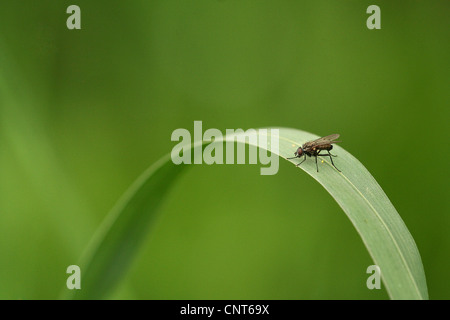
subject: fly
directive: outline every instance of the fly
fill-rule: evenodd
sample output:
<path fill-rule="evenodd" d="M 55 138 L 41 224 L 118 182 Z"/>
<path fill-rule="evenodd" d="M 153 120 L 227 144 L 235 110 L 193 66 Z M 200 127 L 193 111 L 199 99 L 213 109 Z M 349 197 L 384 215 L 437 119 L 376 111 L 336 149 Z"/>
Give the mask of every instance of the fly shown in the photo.
<path fill-rule="evenodd" d="M 336 155 L 332 155 L 329 151 L 333 149 L 333 144 L 341 141 L 334 141 L 339 138 L 340 134 L 333 134 L 315 140 L 304 143 L 303 146 L 298 148 L 294 155 L 296 156 L 286 159 L 292 159 L 304 157 L 304 158 L 299 164 L 295 165 L 298 166 L 306 160 L 306 156 L 311 157 L 311 156 L 315 157 L 317 172 L 319 172 L 318 168 L 317 159 L 318 156 L 329 156 L 332 164 L 339 172 L 341 172 L 334 164 L 332 157 L 336 157 Z M 328 154 L 320 154 L 321 151 L 326 151 Z"/>

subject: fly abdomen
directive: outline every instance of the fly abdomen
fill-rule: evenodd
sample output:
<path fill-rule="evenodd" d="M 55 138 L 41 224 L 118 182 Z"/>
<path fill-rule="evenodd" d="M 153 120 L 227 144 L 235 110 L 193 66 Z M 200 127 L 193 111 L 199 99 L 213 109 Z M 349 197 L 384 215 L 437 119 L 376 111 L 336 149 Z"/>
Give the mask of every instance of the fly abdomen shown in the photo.
<path fill-rule="evenodd" d="M 331 145 L 323 145 L 317 148 L 320 150 L 327 150 L 329 151 L 333 149 L 333 145 L 329 144 Z"/>

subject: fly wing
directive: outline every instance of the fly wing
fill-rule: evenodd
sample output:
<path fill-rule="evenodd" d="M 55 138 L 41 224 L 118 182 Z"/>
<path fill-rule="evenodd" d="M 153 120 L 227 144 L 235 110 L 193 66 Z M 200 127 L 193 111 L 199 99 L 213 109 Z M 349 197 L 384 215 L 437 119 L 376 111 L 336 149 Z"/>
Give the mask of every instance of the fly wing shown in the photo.
<path fill-rule="evenodd" d="M 331 143 L 339 142 L 341 141 L 332 141 L 337 139 L 341 136 L 338 134 L 334 134 L 320 138 L 328 141 Z"/>
<path fill-rule="evenodd" d="M 316 140 L 309 142 L 309 146 L 315 146 L 327 144 L 331 144 L 336 143 L 341 141 L 333 141 L 337 139 L 338 139 L 340 135 L 338 134 L 333 134 L 323 137 L 322 137 Z"/>

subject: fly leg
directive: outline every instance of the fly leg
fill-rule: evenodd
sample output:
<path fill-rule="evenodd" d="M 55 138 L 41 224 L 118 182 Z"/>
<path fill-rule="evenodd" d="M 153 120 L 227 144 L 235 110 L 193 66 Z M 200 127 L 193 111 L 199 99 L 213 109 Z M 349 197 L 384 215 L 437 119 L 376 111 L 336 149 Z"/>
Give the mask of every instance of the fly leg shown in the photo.
<path fill-rule="evenodd" d="M 296 165 L 297 167 L 301 164 L 306 160 L 306 154 L 304 154 L 304 158 L 301 162 Z"/>
<path fill-rule="evenodd" d="M 340 172 L 341 172 L 334 164 L 333 159 L 332 161 L 332 156 L 335 156 L 336 158 L 336 155 L 332 155 L 329 150 L 327 150 L 328 154 L 330 157 L 331 162 L 334 167 Z"/>
<path fill-rule="evenodd" d="M 341 172 L 334 164 L 333 159 L 332 161 L 332 156 L 336 157 L 336 155 L 332 155 L 329 151 L 330 150 L 327 150 L 328 154 L 324 155 L 326 154 L 318 154 L 318 156 L 329 156 L 332 164 L 339 172 Z"/>

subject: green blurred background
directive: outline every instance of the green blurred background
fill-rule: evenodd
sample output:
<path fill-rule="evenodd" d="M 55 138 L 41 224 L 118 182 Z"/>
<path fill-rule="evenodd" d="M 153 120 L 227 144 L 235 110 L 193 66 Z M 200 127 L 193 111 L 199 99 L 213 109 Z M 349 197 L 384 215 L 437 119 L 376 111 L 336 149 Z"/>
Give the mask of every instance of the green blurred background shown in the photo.
<path fill-rule="evenodd" d="M 119 197 L 146 168 L 172 150 L 171 132 L 178 127 L 193 131 L 193 120 L 203 120 L 203 128 L 242 129 L 275 126 L 298 128 L 320 135 L 340 133 L 343 146 L 365 165 L 388 195 L 415 239 L 423 261 L 431 299 L 450 299 L 450 253 L 448 181 L 450 82 L 450 54 L 449 1 L 137 1 L 20 1 L 4 0 L 0 5 L 0 299 L 58 299 L 65 286 L 67 265 L 76 264 L 93 234 Z M 258 165 L 193 166 L 179 179 L 165 201 L 159 217 L 127 275 L 110 297 L 131 299 L 388 299 L 385 289 L 368 291 L 366 268 L 373 263 L 356 231 L 342 210 L 318 183 L 283 160 L 277 176 L 260 176 Z M 373 3 L 381 6 L 381 30 L 368 30 L 366 8 Z M 81 7 L 81 30 L 66 29 L 67 9 L 72 3 Z"/>

